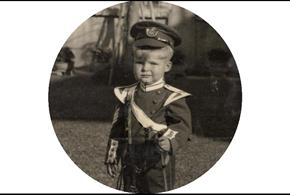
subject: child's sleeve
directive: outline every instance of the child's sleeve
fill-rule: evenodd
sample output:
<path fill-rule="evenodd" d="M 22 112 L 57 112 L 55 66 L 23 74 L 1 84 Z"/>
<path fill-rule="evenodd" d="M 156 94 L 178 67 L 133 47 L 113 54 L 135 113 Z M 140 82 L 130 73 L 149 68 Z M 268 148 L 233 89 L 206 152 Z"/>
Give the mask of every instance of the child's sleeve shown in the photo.
<path fill-rule="evenodd" d="M 112 126 L 110 132 L 109 138 L 112 139 L 117 139 L 122 137 L 122 132 L 123 132 L 125 128 L 124 119 L 124 112 L 123 108 L 124 106 L 120 103 L 118 103 L 115 108 L 115 109 L 112 122 Z"/>
<path fill-rule="evenodd" d="M 179 148 L 183 147 L 187 141 L 192 131 L 191 118 L 191 112 L 186 102 L 186 98 L 182 98 L 173 102 L 167 106 L 166 116 L 166 120 L 169 134 L 171 134 L 174 136 L 169 136 L 170 138 L 171 147 L 172 151 L 172 154 L 175 154 L 176 150 Z"/>
<path fill-rule="evenodd" d="M 111 162 L 115 160 L 114 159 L 118 158 L 119 143 L 122 138 L 124 135 L 124 130 L 125 126 L 124 121 L 124 116 L 123 105 L 120 103 L 119 102 L 115 108 L 115 110 L 113 118 L 112 125 L 109 135 L 109 141 L 108 139 L 106 154 L 105 159 L 105 163 Z"/>

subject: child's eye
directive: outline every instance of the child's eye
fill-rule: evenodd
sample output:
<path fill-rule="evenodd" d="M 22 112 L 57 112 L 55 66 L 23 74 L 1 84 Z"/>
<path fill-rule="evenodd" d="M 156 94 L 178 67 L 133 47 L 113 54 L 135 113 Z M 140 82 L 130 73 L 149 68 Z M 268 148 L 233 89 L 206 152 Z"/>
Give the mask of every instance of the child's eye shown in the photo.
<path fill-rule="evenodd" d="M 135 61 L 135 64 L 143 64 L 143 62 L 141 61 Z"/>
<path fill-rule="evenodd" d="M 154 62 L 150 62 L 151 65 L 160 65 L 158 63 Z"/>

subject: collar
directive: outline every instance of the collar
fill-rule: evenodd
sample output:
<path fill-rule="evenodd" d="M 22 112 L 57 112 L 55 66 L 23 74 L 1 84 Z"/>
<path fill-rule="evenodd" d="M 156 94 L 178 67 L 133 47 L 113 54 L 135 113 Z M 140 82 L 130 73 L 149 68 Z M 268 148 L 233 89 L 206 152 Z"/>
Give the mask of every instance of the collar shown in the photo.
<path fill-rule="evenodd" d="M 164 82 L 163 78 L 158 81 L 152 84 L 148 85 L 146 85 L 141 82 L 140 83 L 140 88 L 143 90 L 141 91 L 147 92 L 162 88 L 165 84 L 165 80 Z"/>

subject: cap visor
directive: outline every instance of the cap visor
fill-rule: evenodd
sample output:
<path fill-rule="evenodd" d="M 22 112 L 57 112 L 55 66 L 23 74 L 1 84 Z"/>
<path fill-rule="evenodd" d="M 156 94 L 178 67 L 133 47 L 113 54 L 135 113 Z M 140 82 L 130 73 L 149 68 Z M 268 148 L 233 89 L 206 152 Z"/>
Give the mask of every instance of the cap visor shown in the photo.
<path fill-rule="evenodd" d="M 168 46 L 170 45 L 167 44 L 162 42 L 155 39 L 149 38 L 142 38 L 144 39 L 136 40 L 134 44 L 137 47 L 142 47 L 144 46 L 158 48 Z"/>

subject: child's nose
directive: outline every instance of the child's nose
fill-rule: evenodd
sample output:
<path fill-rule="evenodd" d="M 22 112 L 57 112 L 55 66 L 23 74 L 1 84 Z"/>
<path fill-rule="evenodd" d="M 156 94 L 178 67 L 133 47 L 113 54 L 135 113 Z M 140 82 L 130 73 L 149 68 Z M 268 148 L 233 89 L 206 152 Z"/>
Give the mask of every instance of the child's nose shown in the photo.
<path fill-rule="evenodd" d="M 150 66 L 150 64 L 146 62 L 143 64 L 143 66 L 142 70 L 145 71 L 149 70 Z"/>

